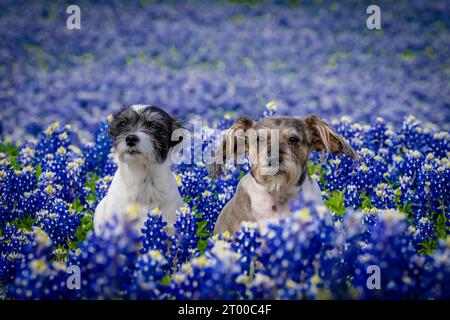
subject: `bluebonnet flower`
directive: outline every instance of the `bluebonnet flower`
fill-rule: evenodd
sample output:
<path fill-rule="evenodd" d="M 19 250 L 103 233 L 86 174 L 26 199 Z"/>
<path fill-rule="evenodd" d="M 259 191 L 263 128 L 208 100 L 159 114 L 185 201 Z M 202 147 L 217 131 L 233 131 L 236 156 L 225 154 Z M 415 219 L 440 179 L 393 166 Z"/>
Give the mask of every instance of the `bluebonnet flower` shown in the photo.
<path fill-rule="evenodd" d="M 198 218 L 196 217 L 196 213 L 188 207 L 183 207 L 176 211 L 177 219 L 174 225 L 174 234 L 171 238 L 171 242 L 169 258 L 169 263 L 177 268 L 197 252 L 197 246 L 199 239 L 197 235 Z"/>
<path fill-rule="evenodd" d="M 45 2 L 27 3 L 8 1 L 0 26 L 5 31 L 0 58 L 0 101 L 2 108 L 0 119 L 0 296 L 10 298 L 56 299 L 61 298 L 111 299 L 116 298 L 207 298 L 279 299 L 290 298 L 449 298 L 449 242 L 444 240 L 450 232 L 449 92 L 442 85 L 449 83 L 449 56 L 434 49 L 449 46 L 448 30 L 436 30 L 447 23 L 445 4 L 415 0 L 391 4 L 392 13 L 382 19 L 393 31 L 374 42 L 367 34 L 353 32 L 361 23 L 356 17 L 357 4 L 338 11 L 332 1 L 299 4 L 304 11 L 275 3 L 260 3 L 254 11 L 242 6 L 205 3 L 185 4 L 140 3 L 127 6 L 123 28 L 117 29 L 115 16 L 110 14 L 120 3 L 85 3 L 85 9 L 93 13 L 82 20 L 89 31 L 70 37 L 49 18 L 52 13 Z M 169 113 L 191 120 L 200 114 L 208 125 L 193 150 L 200 153 L 216 141 L 209 131 L 229 128 L 240 113 L 256 118 L 279 114 L 302 116 L 315 112 L 326 119 L 341 118 L 331 124 L 361 156 L 360 163 L 343 156 L 320 159 L 319 153 L 312 153 L 310 168 L 329 207 L 339 208 L 340 214 L 333 214 L 334 227 L 319 219 L 320 211 L 310 204 L 298 202 L 291 205 L 296 214 L 288 221 L 272 227 L 270 233 L 262 238 L 252 224 L 245 224 L 234 240 L 225 236 L 211 237 L 219 213 L 233 194 L 240 178 L 249 171 L 249 165 L 227 168 L 224 176 L 213 180 L 202 161 L 174 166 L 178 187 L 188 207 L 181 209 L 171 237 L 166 237 L 161 217 L 151 214 L 140 237 L 136 230 L 113 222 L 105 235 L 90 234 L 94 207 L 105 196 L 117 167 L 113 160 L 112 143 L 108 134 L 110 117 L 98 122 L 121 105 L 141 101 L 163 106 Z M 65 286 L 66 266 L 77 264 L 82 270 L 82 290 L 70 292 Z M 381 291 L 367 289 L 367 264 L 379 265 L 383 273 Z M 435 23 L 417 20 L 415 25 L 394 23 L 410 16 L 411 12 L 432 12 Z M 266 45 L 271 32 L 277 33 L 277 46 Z M 22 20 L 13 15 L 17 10 L 25 14 Z M 328 37 L 328 30 L 336 30 L 336 37 Z M 350 55 L 344 51 L 348 47 L 354 49 Z M 214 46 L 204 45 L 207 37 Z M 105 19 L 97 20 L 99 11 Z"/>
<path fill-rule="evenodd" d="M 166 271 L 168 268 L 168 264 L 163 254 L 158 250 L 150 250 L 137 258 L 136 267 L 133 276 L 133 283 L 132 287 L 133 289 L 130 293 L 129 297 L 135 299 L 163 299 L 167 290 L 162 283 L 163 280 L 166 275 Z"/>
<path fill-rule="evenodd" d="M 442 240 L 439 242 L 437 250 L 433 253 L 432 257 L 432 261 L 429 267 L 431 272 L 434 276 L 434 281 L 433 285 L 432 292 L 429 293 L 429 297 L 448 300 L 450 296 L 450 291 L 447 285 L 450 279 L 450 242 L 447 237 L 447 240 Z"/>
<path fill-rule="evenodd" d="M 332 244 L 334 236 L 334 231 L 333 227 L 326 224 L 324 220 L 320 219 L 315 211 L 311 212 L 307 207 L 295 213 L 291 218 L 277 226 L 273 225 L 269 226 L 270 230 L 264 238 L 266 244 L 263 247 L 260 260 L 264 267 L 263 273 L 273 279 L 277 287 L 277 297 L 284 299 L 312 298 L 316 296 L 315 287 L 320 280 L 319 276 L 318 263 L 320 256 L 326 254 L 326 251 L 332 249 Z"/>
<path fill-rule="evenodd" d="M 229 242 L 222 240 L 217 240 L 212 247 L 201 256 L 195 257 L 190 261 L 184 264 L 179 271 L 173 275 L 170 291 L 174 298 L 181 299 L 235 299 L 242 298 L 245 293 L 245 279 L 242 275 L 240 265 L 238 262 L 241 255 L 233 251 Z"/>
<path fill-rule="evenodd" d="M 95 142 L 86 144 L 83 149 L 83 153 L 85 158 L 85 163 L 83 169 L 84 174 L 88 172 L 93 172 L 99 175 L 105 175 L 112 174 L 116 168 L 109 156 L 112 145 L 112 141 L 109 135 L 109 123 L 111 120 L 110 116 L 107 121 L 102 121 L 97 129 L 95 133 Z"/>
<path fill-rule="evenodd" d="M 145 222 L 145 226 L 142 230 L 143 235 L 141 236 L 142 246 L 140 253 L 143 254 L 148 252 L 151 250 L 155 251 L 155 250 L 159 251 L 163 255 L 167 255 L 167 244 L 168 238 L 167 234 L 165 230 L 167 223 L 163 221 L 161 213 L 159 209 L 155 209 L 148 214 L 148 218 Z"/>
<path fill-rule="evenodd" d="M 361 298 L 366 299 L 371 299 L 375 298 L 382 299 L 418 299 L 425 298 L 429 291 L 431 282 L 432 283 L 429 271 L 426 267 L 427 261 L 427 257 L 418 255 L 417 251 L 414 246 L 412 236 L 408 229 L 408 225 L 405 215 L 396 211 L 385 211 L 380 213 L 380 218 L 378 223 L 373 227 L 370 238 L 356 260 L 355 269 L 353 273 L 353 284 L 357 290 Z M 368 276 L 367 268 L 370 266 L 379 266 L 381 273 L 381 281 L 379 289 L 369 288 L 367 284 Z"/>
<path fill-rule="evenodd" d="M 108 224 L 102 234 L 98 235 L 91 232 L 85 242 L 80 245 L 78 249 L 72 251 L 67 264 L 79 266 L 82 277 L 81 282 L 81 290 L 76 290 L 76 297 L 86 299 L 102 299 L 125 298 L 129 297 L 135 293 L 131 292 L 133 286 L 133 275 L 137 266 L 136 264 L 139 251 L 138 247 L 139 239 L 135 226 L 131 222 L 119 223 L 117 219 L 114 219 Z"/>
<path fill-rule="evenodd" d="M 243 272 L 250 273 L 257 251 L 260 248 L 261 244 L 259 239 L 260 235 L 257 229 L 257 225 L 253 223 L 244 222 L 241 227 L 239 231 L 236 233 L 234 241 L 232 245 L 233 249 L 234 250 L 241 255 L 240 261 Z"/>
<path fill-rule="evenodd" d="M 37 212 L 37 219 L 36 223 L 44 229 L 52 240 L 55 245 L 65 244 L 76 239 L 75 235 L 77 228 L 81 223 L 81 213 L 74 211 L 64 201 L 59 200 L 54 202 L 48 209 Z"/>
<path fill-rule="evenodd" d="M 7 284 L 13 280 L 17 270 L 19 267 L 24 256 L 23 253 L 23 249 L 29 241 L 28 233 L 23 231 L 12 224 L 8 223 L 2 229 L 0 237 L 0 283 Z"/>
<path fill-rule="evenodd" d="M 67 278 L 66 267 L 63 263 L 51 260 L 48 255 L 52 242 L 47 234 L 40 228 L 34 228 L 32 232 L 32 237 L 30 241 L 23 250 L 24 257 L 21 261 L 21 265 L 17 275 L 12 283 L 8 285 L 8 292 L 9 296 L 18 299 L 67 299 L 72 297 L 72 293 L 67 287 L 66 282 Z"/>

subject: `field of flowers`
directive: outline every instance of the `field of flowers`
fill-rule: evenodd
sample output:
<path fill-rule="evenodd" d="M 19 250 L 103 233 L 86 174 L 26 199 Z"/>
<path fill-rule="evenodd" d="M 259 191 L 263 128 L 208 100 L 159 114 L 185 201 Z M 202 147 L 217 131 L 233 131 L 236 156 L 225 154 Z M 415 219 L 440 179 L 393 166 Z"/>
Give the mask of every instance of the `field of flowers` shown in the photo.
<path fill-rule="evenodd" d="M 251 2 L 251 6 L 239 2 L 161 2 L 80 1 L 82 30 L 66 29 L 66 3 L 0 0 L 0 261 L 0 298 L 7 299 L 450 299 L 450 113 L 450 4 L 422 0 L 385 2 L 382 6 L 382 30 L 374 31 L 365 28 L 367 4 L 360 1 L 300 1 Z M 174 235 L 167 235 L 159 211 L 150 212 L 142 234 L 136 234 L 132 219 L 123 232 L 116 232 L 117 224 L 112 220 L 107 232 L 99 236 L 92 233 L 92 215 L 98 201 L 105 195 L 116 167 L 112 159 L 112 145 L 108 133 L 108 115 L 122 104 L 147 103 L 158 105 L 189 123 L 195 119 L 203 119 L 205 127 L 200 148 L 206 148 L 212 139 L 209 129 L 229 127 L 238 114 L 248 114 L 255 119 L 275 113 L 302 116 L 313 112 L 330 121 L 337 132 L 346 138 L 362 159 L 358 164 L 344 157 L 330 157 L 324 162 L 314 153 L 309 165 L 310 174 L 320 183 L 325 205 L 300 198 L 292 204 L 294 215 L 262 236 L 251 223 L 244 224 L 234 239 L 227 235 L 212 237 L 214 222 L 248 167 L 232 168 L 221 178 L 213 179 L 202 162 L 173 166 L 179 189 L 187 207 L 179 210 Z M 369 266 L 381 268 L 381 289 L 370 289 L 367 284 Z M 80 289 L 66 285 L 74 265 L 81 269 Z M 328 209 L 333 216 L 333 226 L 322 219 Z"/>

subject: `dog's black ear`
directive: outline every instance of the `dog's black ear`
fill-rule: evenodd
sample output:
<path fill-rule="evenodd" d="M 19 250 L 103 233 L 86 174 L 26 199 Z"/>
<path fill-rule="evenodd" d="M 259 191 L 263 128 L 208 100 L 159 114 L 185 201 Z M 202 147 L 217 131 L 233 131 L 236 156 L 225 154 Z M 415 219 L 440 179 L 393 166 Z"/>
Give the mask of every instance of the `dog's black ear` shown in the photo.
<path fill-rule="evenodd" d="M 224 173 L 224 167 L 227 162 L 232 161 L 236 163 L 238 159 L 244 155 L 248 149 L 246 138 L 246 131 L 254 126 L 253 120 L 246 116 L 240 116 L 235 122 L 232 127 L 222 133 L 212 162 L 208 167 L 211 174 L 218 177 Z"/>
<path fill-rule="evenodd" d="M 309 144 L 310 150 L 317 151 L 328 152 L 334 155 L 339 154 L 344 154 L 351 157 L 353 160 L 358 160 L 358 156 L 351 146 L 346 142 L 344 138 L 339 135 L 325 122 L 315 115 L 310 115 L 304 119 L 306 125 L 309 138 Z"/>

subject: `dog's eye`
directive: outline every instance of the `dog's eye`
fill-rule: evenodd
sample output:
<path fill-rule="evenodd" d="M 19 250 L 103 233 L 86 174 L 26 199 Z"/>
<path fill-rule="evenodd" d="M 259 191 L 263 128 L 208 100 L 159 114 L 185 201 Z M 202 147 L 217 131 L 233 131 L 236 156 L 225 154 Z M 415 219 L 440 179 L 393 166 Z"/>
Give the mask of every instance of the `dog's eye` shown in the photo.
<path fill-rule="evenodd" d="M 291 137 L 288 139 L 288 143 L 291 144 L 295 144 L 299 142 L 300 141 L 298 137 Z"/>
<path fill-rule="evenodd" d="M 119 128 L 124 128 L 127 124 L 127 122 L 125 121 L 120 121 L 117 126 Z"/>

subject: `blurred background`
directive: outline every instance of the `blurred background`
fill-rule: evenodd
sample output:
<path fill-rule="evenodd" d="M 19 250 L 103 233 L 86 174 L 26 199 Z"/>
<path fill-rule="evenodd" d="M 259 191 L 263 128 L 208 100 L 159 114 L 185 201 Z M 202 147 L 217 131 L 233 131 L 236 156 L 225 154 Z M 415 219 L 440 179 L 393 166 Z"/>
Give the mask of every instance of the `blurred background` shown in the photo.
<path fill-rule="evenodd" d="M 444 130 L 449 130 L 450 110 L 450 2 L 421 0 L 403 1 L 259 1 L 33 1 L 0 0 L 0 134 L 3 139 L 20 139 L 28 135 L 36 135 L 50 123 L 56 120 L 91 133 L 98 121 L 125 104 L 143 103 L 157 105 L 186 120 L 196 115 L 210 121 L 226 114 L 245 114 L 256 117 L 270 100 L 277 102 L 278 114 L 306 115 L 314 112 L 329 120 L 343 115 L 368 123 L 379 117 L 398 125 L 409 113 Z M 371 3 L 381 7 L 381 30 L 366 29 L 366 9 Z M 66 26 L 67 6 L 77 4 L 81 10 L 81 30 L 69 30 Z"/>

